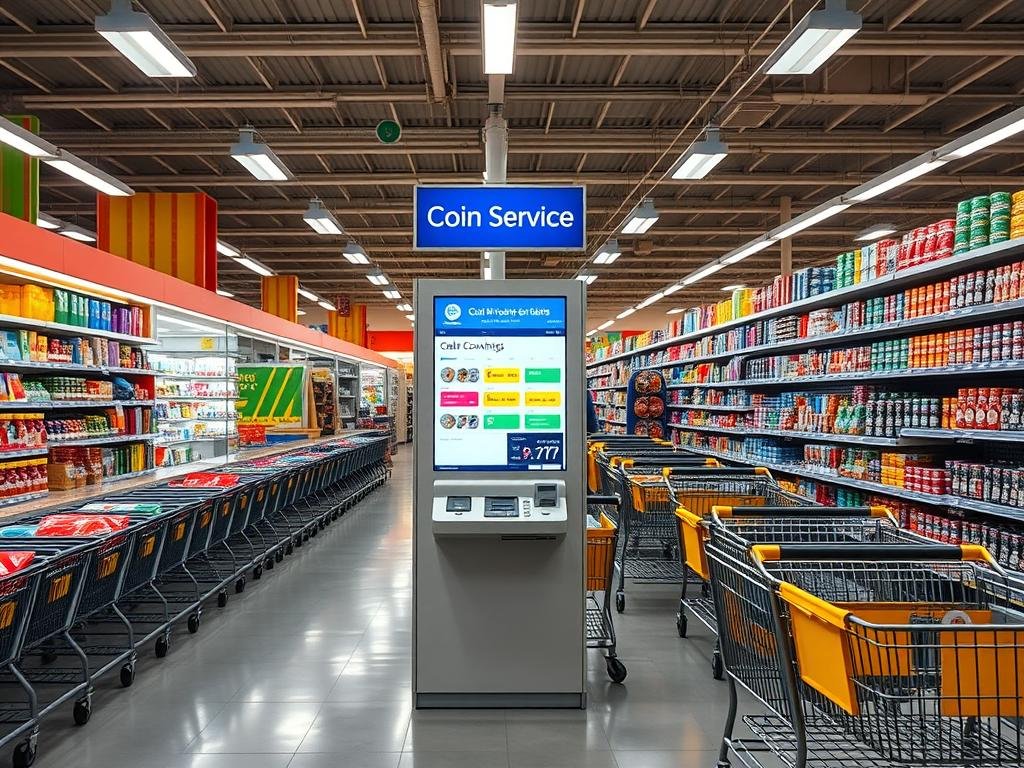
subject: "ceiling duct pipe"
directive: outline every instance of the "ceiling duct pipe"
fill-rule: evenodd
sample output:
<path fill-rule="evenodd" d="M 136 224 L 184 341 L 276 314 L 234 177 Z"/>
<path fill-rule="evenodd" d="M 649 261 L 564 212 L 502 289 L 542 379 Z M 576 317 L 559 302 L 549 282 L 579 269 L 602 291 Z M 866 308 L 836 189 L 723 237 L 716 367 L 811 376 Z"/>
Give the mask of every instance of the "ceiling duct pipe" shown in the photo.
<path fill-rule="evenodd" d="M 427 67 L 430 79 L 432 95 L 435 102 L 444 102 L 447 96 L 439 28 L 435 0 L 417 0 L 425 50 Z"/>

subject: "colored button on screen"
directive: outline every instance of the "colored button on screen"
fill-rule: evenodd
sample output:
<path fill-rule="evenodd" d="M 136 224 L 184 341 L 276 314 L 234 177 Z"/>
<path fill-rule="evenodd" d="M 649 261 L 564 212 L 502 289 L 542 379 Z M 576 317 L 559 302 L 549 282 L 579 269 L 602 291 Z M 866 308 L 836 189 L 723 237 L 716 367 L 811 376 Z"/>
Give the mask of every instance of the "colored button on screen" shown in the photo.
<path fill-rule="evenodd" d="M 526 392 L 526 405 L 536 407 L 558 407 L 561 403 L 561 394 L 558 392 Z"/>
<path fill-rule="evenodd" d="M 440 396 L 440 405 L 443 407 L 477 407 L 479 404 L 479 394 L 475 392 L 443 391 Z"/>
<path fill-rule="evenodd" d="M 519 429 L 520 425 L 520 417 L 517 413 L 516 415 L 484 415 L 484 429 L 509 430 Z"/>
<path fill-rule="evenodd" d="M 484 405 L 494 407 L 514 407 L 519 405 L 520 399 L 518 392 L 486 392 L 484 398 Z"/>
<path fill-rule="evenodd" d="M 485 368 L 485 381 L 491 383 L 516 383 L 520 382 L 520 368 Z"/>
<path fill-rule="evenodd" d="M 525 420 L 525 428 L 528 430 L 559 430 L 561 426 L 561 419 L 560 415 L 526 415 Z"/>
<path fill-rule="evenodd" d="M 528 383 L 559 383 L 562 379 L 561 370 L 557 368 L 525 368 L 525 381 Z"/>

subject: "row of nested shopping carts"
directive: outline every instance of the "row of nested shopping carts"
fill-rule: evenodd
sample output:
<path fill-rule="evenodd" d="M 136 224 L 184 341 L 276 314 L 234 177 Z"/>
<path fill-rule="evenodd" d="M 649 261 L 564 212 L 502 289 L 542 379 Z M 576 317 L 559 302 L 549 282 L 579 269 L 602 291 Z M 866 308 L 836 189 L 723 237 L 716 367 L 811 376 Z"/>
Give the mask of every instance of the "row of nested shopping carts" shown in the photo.
<path fill-rule="evenodd" d="M 1024 578 L 1004 571 L 981 546 L 939 544 L 901 528 L 887 509 L 876 507 L 824 507 L 782 489 L 765 469 L 720 467 L 651 440 L 594 438 L 590 448 L 590 487 L 622 496 L 619 574 L 649 577 L 653 569 L 635 563 L 643 559 L 676 564 L 682 591 L 676 627 L 685 638 L 690 615 L 717 634 L 713 663 L 714 676 L 728 679 L 730 701 L 718 766 L 728 766 L 733 758 L 749 768 L 771 765 L 848 767 L 909 766 L 999 766 L 1024 764 Z M 752 736 L 736 736 L 740 688 L 753 697 L 757 712 L 741 717 Z"/>
<path fill-rule="evenodd" d="M 261 458 L 247 460 L 59 508 L 51 512 L 4 520 L 0 533 L 0 561 L 29 563 L 0 577 L 0 746 L 14 743 L 14 768 L 32 765 L 36 757 L 40 719 L 71 700 L 75 724 L 84 725 L 90 719 L 94 686 L 102 676 L 116 673 L 125 688 L 133 683 L 138 651 L 152 643 L 156 657 L 168 655 L 174 626 L 184 624 L 190 634 L 199 631 L 204 605 L 214 600 L 224 608 L 230 591 L 243 592 L 249 578 L 258 579 L 388 478 L 388 440 L 376 433 L 365 433 Z M 69 522 L 88 535 L 58 537 L 38 535 L 46 524 L 50 529 Z"/>

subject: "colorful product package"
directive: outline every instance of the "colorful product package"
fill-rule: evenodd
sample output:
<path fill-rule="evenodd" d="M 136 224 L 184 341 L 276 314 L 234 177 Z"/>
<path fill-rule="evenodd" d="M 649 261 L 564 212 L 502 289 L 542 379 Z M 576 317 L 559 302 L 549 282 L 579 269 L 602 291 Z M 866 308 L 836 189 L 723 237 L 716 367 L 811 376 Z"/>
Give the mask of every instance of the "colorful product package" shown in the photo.
<path fill-rule="evenodd" d="M 101 536 L 123 530 L 128 527 L 130 521 L 127 516 L 117 515 L 76 514 L 75 513 L 47 515 L 40 522 L 36 532 L 37 537 L 84 537 Z"/>
<path fill-rule="evenodd" d="M 30 551 L 9 551 L 5 552 L 0 552 L 0 577 L 11 575 L 28 567 L 34 561 L 35 553 Z"/>

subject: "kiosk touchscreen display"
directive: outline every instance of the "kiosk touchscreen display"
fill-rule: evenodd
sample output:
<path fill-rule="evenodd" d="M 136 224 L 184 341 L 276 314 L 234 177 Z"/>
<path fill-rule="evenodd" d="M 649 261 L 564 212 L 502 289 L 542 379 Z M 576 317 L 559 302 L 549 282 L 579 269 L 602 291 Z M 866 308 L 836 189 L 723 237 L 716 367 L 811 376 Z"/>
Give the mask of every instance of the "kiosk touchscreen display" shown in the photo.
<path fill-rule="evenodd" d="M 564 471 L 566 396 L 565 383 L 566 347 L 566 298 L 558 297 L 486 296 L 434 297 L 433 318 L 434 365 L 433 369 L 434 443 L 434 471 Z"/>

